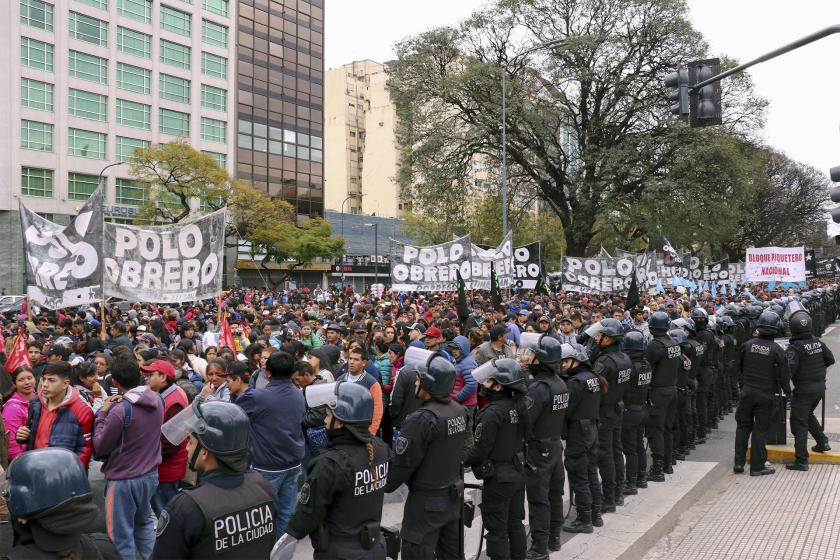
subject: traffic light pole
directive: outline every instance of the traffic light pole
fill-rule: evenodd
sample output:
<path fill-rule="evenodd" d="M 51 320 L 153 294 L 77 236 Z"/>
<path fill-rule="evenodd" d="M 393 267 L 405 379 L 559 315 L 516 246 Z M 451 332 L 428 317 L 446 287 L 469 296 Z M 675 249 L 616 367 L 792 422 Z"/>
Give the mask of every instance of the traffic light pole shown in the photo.
<path fill-rule="evenodd" d="M 693 94 L 701 88 L 747 69 L 748 68 L 758 64 L 772 59 L 829 36 L 840 32 L 840 25 L 834 25 L 812 34 L 761 56 L 755 59 L 707 79 L 690 87 L 690 93 Z"/>

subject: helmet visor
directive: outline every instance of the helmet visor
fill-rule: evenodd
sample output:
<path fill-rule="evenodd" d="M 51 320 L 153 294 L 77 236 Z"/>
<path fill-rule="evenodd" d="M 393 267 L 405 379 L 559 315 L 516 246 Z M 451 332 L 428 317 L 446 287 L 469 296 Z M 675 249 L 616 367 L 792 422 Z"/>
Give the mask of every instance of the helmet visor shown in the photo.
<path fill-rule="evenodd" d="M 472 375 L 475 380 L 478 384 L 482 384 L 486 381 L 495 377 L 498 373 L 498 371 L 494 365 L 492 359 L 491 361 L 486 362 L 473 370 Z"/>
<path fill-rule="evenodd" d="M 176 446 L 181 444 L 190 434 L 195 432 L 201 419 L 196 413 L 199 400 L 198 397 L 191 406 L 186 407 L 168 421 L 162 425 L 161 430 L 162 434 L 171 444 Z"/>
<path fill-rule="evenodd" d="M 305 389 L 304 394 L 306 405 L 310 408 L 316 408 L 325 405 L 333 409 L 337 402 L 337 388 L 338 382 L 333 383 L 310 385 Z"/>
<path fill-rule="evenodd" d="M 532 349 L 537 347 L 542 336 L 545 336 L 541 333 L 522 333 L 520 336 L 520 348 L 528 348 Z"/>
<path fill-rule="evenodd" d="M 593 324 L 584 331 L 588 336 L 594 339 L 596 334 L 603 332 L 604 328 L 600 321 L 594 324 Z"/>
<path fill-rule="evenodd" d="M 799 301 L 790 301 L 787 306 L 785 314 L 786 319 L 795 313 L 799 311 L 808 311 Z"/>
<path fill-rule="evenodd" d="M 429 350 L 424 349 L 412 346 L 411 346 L 406 349 L 404 357 L 404 365 L 415 365 L 417 366 L 426 365 L 430 359 L 435 353 Z"/>

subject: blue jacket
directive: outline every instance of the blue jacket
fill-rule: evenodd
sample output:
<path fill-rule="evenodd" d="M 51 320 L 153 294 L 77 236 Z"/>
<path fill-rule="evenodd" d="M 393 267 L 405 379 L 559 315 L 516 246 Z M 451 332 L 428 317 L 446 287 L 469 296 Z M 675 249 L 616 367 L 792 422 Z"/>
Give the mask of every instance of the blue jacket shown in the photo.
<path fill-rule="evenodd" d="M 456 373 L 463 378 L 463 385 L 455 396 L 455 400 L 462 403 L 477 391 L 477 383 L 472 375 L 472 370 L 478 367 L 476 361 L 470 353 L 470 344 L 468 339 L 463 336 L 458 336 L 453 339 L 453 343 L 457 345 L 460 351 L 460 355 L 455 364 Z M 456 386 L 458 385 L 456 380 Z"/>
<path fill-rule="evenodd" d="M 305 445 L 302 428 L 302 422 L 306 408 L 303 394 L 290 379 L 271 379 L 265 388 L 242 394 L 235 402 L 245 411 L 250 420 L 249 443 L 249 452 L 251 464 L 255 469 L 270 471 L 281 471 L 300 465 L 304 455 Z"/>

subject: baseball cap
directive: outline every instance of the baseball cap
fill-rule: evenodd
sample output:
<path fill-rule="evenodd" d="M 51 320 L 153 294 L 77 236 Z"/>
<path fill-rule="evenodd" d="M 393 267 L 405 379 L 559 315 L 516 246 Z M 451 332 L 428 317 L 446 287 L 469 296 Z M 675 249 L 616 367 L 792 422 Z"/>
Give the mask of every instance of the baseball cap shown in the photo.
<path fill-rule="evenodd" d="M 442 338 L 442 333 L 439 328 L 435 326 L 432 326 L 425 330 L 425 334 L 426 338 Z"/>
<path fill-rule="evenodd" d="M 408 330 L 418 330 L 422 333 L 426 333 L 426 326 L 419 322 L 416 322 L 410 326 Z"/>
<path fill-rule="evenodd" d="M 562 323 L 567 322 L 571 324 L 572 322 L 571 318 L 569 316 L 565 316 L 561 318 L 559 322 Z"/>
<path fill-rule="evenodd" d="M 522 316 L 530 316 L 531 313 L 527 310 L 525 309 L 523 309 L 519 311 L 519 315 Z"/>
<path fill-rule="evenodd" d="M 53 344 L 47 349 L 46 356 L 56 355 L 60 356 L 62 360 L 67 361 L 71 353 L 71 349 L 66 346 L 62 344 Z"/>
<path fill-rule="evenodd" d="M 360 323 L 358 322 L 352 324 L 352 330 L 355 332 L 367 332 L 367 328 L 364 323 Z"/>
<path fill-rule="evenodd" d="M 158 372 L 163 374 L 170 379 L 175 379 L 175 373 L 174 366 L 168 361 L 158 359 L 147 365 L 141 365 L 140 370 L 147 373 Z"/>
<path fill-rule="evenodd" d="M 489 335 L 491 340 L 494 340 L 500 337 L 500 336 L 508 334 L 510 332 L 509 328 L 505 325 L 500 323 L 493 326 L 490 330 Z"/>

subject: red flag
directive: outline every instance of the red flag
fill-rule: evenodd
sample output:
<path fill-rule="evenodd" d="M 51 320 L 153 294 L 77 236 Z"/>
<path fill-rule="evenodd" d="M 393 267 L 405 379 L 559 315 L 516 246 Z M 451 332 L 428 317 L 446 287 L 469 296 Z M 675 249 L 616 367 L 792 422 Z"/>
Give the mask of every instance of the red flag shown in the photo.
<path fill-rule="evenodd" d="M 253 289 L 249 291 L 249 292 L 245 294 L 244 299 L 245 304 L 250 304 L 253 299 L 254 293 Z"/>
<path fill-rule="evenodd" d="M 232 331 L 229 323 L 226 314 L 222 312 L 219 328 L 220 334 L 218 344 L 218 349 L 220 350 L 225 347 L 230 348 L 236 352 L 236 348 Z"/>
<path fill-rule="evenodd" d="M 23 328 L 21 328 L 18 333 L 14 341 L 13 348 L 4 365 L 6 371 L 11 375 L 18 367 L 25 366 L 32 368 L 32 364 L 28 353 L 27 344 L 27 337 Z"/>

